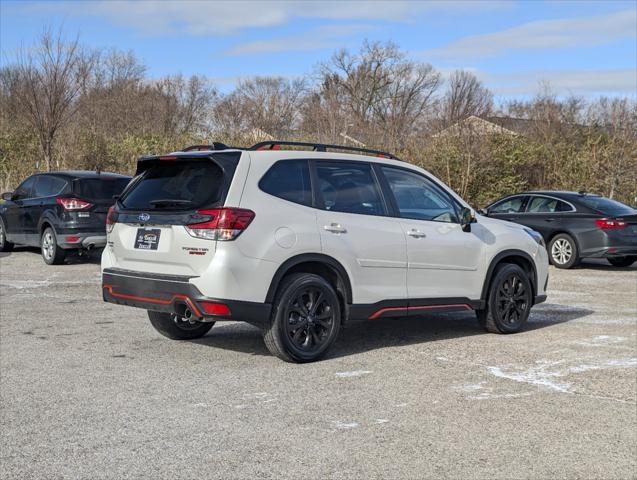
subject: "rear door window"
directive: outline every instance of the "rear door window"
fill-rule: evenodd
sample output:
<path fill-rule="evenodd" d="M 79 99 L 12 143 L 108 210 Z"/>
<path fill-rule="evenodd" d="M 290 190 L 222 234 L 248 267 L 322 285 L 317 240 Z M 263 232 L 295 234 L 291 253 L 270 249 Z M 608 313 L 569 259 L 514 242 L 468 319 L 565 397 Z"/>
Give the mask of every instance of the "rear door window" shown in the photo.
<path fill-rule="evenodd" d="M 113 197 L 120 194 L 129 182 L 129 178 L 109 177 L 102 178 L 82 178 L 74 181 L 74 191 L 79 197 L 92 200 L 104 200 L 113 201 Z"/>
<path fill-rule="evenodd" d="M 210 159 L 196 160 L 159 161 L 143 172 L 139 178 L 120 201 L 124 208 L 136 210 L 160 209 L 165 210 L 187 210 L 214 206 L 221 202 L 224 189 L 224 174 L 222 169 Z"/>
<path fill-rule="evenodd" d="M 574 210 L 567 203 L 554 198 L 546 197 L 541 197 L 537 196 L 535 197 L 531 197 L 531 200 L 527 209 L 527 213 L 550 213 L 566 212 Z"/>
<path fill-rule="evenodd" d="M 296 203 L 308 206 L 312 205 L 312 193 L 309 168 L 307 160 L 284 160 L 278 162 L 272 166 L 260 181 L 259 186 L 263 191 L 274 196 Z"/>
<path fill-rule="evenodd" d="M 386 215 L 386 210 L 382 200 L 379 187 L 372 171 L 371 165 L 361 162 L 339 162 L 317 161 L 316 168 L 318 187 L 322 201 L 322 206 L 325 210 L 339 212 L 372 215 Z"/>
<path fill-rule="evenodd" d="M 43 197 L 48 197 L 57 195 L 63 190 L 66 185 L 66 181 L 61 178 L 48 175 L 42 175 L 38 176 L 35 184 L 34 197 L 38 198 Z"/>

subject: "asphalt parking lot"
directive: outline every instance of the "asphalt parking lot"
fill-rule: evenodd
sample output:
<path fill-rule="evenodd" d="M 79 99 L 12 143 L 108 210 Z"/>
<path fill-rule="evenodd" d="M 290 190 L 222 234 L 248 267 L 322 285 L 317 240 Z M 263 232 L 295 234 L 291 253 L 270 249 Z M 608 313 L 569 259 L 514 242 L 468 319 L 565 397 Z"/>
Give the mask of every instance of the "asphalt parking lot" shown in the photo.
<path fill-rule="evenodd" d="M 152 330 L 144 311 L 101 302 L 99 263 L 75 261 L 65 266 L 45 266 L 37 251 L 20 249 L 0 258 L 0 399 L 1 405 L 0 478 L 346 478 L 637 478 L 637 268 L 616 269 L 600 262 L 569 271 L 551 269 L 548 302 L 534 309 L 525 332 L 507 337 L 480 331 L 473 314 L 440 314 L 418 319 L 395 319 L 355 324 L 345 330 L 326 360 L 308 365 L 287 364 L 269 355 L 256 328 L 238 323 L 218 323 L 205 338 L 192 342 L 172 342 Z"/>

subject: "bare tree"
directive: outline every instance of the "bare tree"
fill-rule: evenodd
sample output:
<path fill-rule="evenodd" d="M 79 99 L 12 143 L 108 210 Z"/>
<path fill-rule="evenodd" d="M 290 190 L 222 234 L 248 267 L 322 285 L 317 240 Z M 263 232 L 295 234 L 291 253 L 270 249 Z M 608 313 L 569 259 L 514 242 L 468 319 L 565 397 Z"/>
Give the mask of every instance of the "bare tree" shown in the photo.
<path fill-rule="evenodd" d="M 47 171 L 53 168 L 54 150 L 57 136 L 61 128 L 69 121 L 76 109 L 76 100 L 83 84 L 83 80 L 90 70 L 90 59 L 83 55 L 77 39 L 66 43 L 61 30 L 54 35 L 52 31 L 47 29 L 42 34 L 37 45 L 31 49 L 22 48 L 17 57 L 16 72 L 19 77 L 19 87 L 15 89 L 15 95 L 28 121 L 37 133 Z"/>
<path fill-rule="evenodd" d="M 281 77 L 257 77 L 241 81 L 235 91 L 221 99 L 215 110 L 215 119 L 219 128 L 226 131 L 237 130 L 252 135 L 255 129 L 274 136 L 283 136 L 291 134 L 299 120 L 299 109 L 303 93 L 305 89 L 305 81 L 295 79 L 291 80 Z"/>
<path fill-rule="evenodd" d="M 320 67 L 321 87 L 318 93 L 325 97 L 323 108 L 344 108 L 340 115 L 333 112 L 322 116 L 341 119 L 344 123 L 343 130 L 352 125 L 355 135 L 365 138 L 372 143 L 383 143 L 395 146 L 403 142 L 406 137 L 418 129 L 428 109 L 433 103 L 433 96 L 439 86 L 440 76 L 431 65 L 411 61 L 392 43 L 385 44 L 365 42 L 357 54 L 344 49 L 337 52 L 332 56 L 331 60 Z M 334 102 L 335 97 L 339 99 L 338 103 Z"/>
<path fill-rule="evenodd" d="M 604 191 L 612 199 L 616 194 L 618 187 L 623 186 L 625 190 L 632 190 L 637 193 L 637 102 L 624 98 L 615 98 L 601 97 L 589 106 L 587 116 L 590 136 L 594 136 L 597 141 L 591 142 L 590 149 L 593 156 L 593 161 L 601 167 L 601 178 L 605 179 Z"/>
<path fill-rule="evenodd" d="M 451 74 L 448 80 L 448 86 L 441 103 L 441 113 L 443 124 L 446 127 L 454 124 L 470 116 L 482 116 L 487 115 L 493 110 L 493 95 L 473 73 L 462 70 L 457 70 Z"/>

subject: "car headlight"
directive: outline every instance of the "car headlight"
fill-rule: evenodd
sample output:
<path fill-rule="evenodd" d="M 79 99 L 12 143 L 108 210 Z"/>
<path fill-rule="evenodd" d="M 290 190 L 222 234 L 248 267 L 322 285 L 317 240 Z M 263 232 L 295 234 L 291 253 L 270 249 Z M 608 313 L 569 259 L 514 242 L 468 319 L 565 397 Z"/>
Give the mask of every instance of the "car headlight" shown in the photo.
<path fill-rule="evenodd" d="M 538 232 L 534 230 L 525 228 L 524 231 L 530 236 L 540 245 L 544 247 L 546 246 L 543 238 L 541 234 Z"/>

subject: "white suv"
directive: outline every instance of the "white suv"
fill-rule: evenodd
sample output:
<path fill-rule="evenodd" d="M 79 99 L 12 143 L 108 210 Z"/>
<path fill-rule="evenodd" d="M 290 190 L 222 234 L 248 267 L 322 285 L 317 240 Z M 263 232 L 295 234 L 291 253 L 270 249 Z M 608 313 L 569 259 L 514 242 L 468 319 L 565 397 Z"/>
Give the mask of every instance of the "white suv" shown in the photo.
<path fill-rule="evenodd" d="M 109 212 L 107 223 L 108 238 L 102 259 L 103 295 L 105 301 L 147 309 L 152 324 L 161 334 L 173 339 L 193 339 L 205 335 L 217 320 L 240 320 L 262 327 L 267 348 L 283 360 L 301 362 L 316 360 L 333 344 L 342 325 L 352 321 L 418 315 L 429 312 L 474 310 L 480 323 L 490 332 L 507 333 L 518 331 L 526 323 L 531 306 L 544 300 L 548 277 L 547 253 L 541 236 L 532 230 L 513 223 L 477 216 L 463 200 L 430 173 L 383 152 L 330 145 L 272 141 L 260 143 L 246 150 L 218 145 L 192 147 L 164 156 L 143 157 L 138 161 L 137 174 Z"/>

